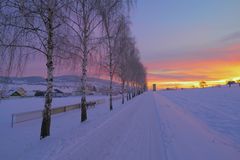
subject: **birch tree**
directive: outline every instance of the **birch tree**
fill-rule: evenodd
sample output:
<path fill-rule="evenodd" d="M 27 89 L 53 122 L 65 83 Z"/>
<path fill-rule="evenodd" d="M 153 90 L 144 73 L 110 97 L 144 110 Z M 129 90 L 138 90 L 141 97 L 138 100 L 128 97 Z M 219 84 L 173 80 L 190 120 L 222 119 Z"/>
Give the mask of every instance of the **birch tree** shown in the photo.
<path fill-rule="evenodd" d="M 131 85 L 132 91 L 132 95 L 133 97 L 142 93 L 143 92 L 146 85 L 146 70 L 142 63 L 141 63 L 138 49 L 136 48 L 134 38 L 131 37 L 130 31 L 126 18 L 123 17 L 120 23 L 121 30 L 119 35 L 120 35 L 116 40 L 116 47 L 114 48 L 116 53 L 117 53 L 116 60 L 117 64 L 116 75 L 120 78 L 122 86 L 121 88 L 122 96 L 122 103 L 124 103 L 125 82 L 127 82 L 127 87 L 130 83 Z M 127 95 L 128 99 L 130 98 L 129 94 L 128 96 Z"/>
<path fill-rule="evenodd" d="M 99 38 L 97 32 L 99 24 L 100 26 L 101 20 L 97 12 L 97 8 L 99 1 L 100 0 L 75 0 L 69 8 L 70 10 L 70 14 L 68 17 L 68 27 L 72 30 L 71 41 L 72 45 L 73 43 L 73 48 L 75 48 L 75 54 L 73 57 L 76 63 L 80 64 L 81 72 L 81 89 L 82 93 L 81 104 L 81 120 L 82 122 L 86 120 L 87 120 L 87 116 L 86 95 L 86 89 L 87 73 L 87 69 L 89 56 L 91 53 L 95 53 L 94 49 L 95 50 L 98 44 Z"/>
<path fill-rule="evenodd" d="M 128 93 L 128 99 L 132 99 L 131 98 L 136 96 L 136 95 L 140 94 L 141 90 L 143 90 L 143 92 L 146 85 L 146 70 L 142 63 L 141 63 L 138 50 L 134 44 L 134 42 L 133 41 L 130 49 L 130 53 L 128 57 L 127 68 L 127 83 L 129 88 Z"/>
<path fill-rule="evenodd" d="M 44 138 L 50 135 L 51 114 L 53 83 L 54 58 L 58 57 L 60 53 L 65 53 L 58 50 L 63 47 L 59 44 L 65 40 L 64 36 L 65 30 L 62 29 L 64 16 L 64 9 L 69 2 L 65 0 L 2 0 L 1 3 L 2 7 L 1 12 L 1 21 L 0 23 L 2 32 L 6 33 L 2 38 L 0 46 L 1 46 L 1 55 L 9 62 L 8 66 L 10 67 L 14 66 L 15 62 L 19 62 L 22 64 L 21 57 L 26 58 L 23 60 L 27 60 L 29 54 L 35 54 L 35 53 L 44 55 L 46 60 L 46 64 L 47 78 L 46 77 L 47 85 L 43 114 L 43 118 L 41 128 L 40 139 Z"/>
<path fill-rule="evenodd" d="M 116 54 L 116 56 L 115 56 L 117 64 L 116 70 L 117 78 L 118 76 L 121 82 L 121 88 L 122 100 L 122 104 L 124 104 L 125 87 L 128 74 L 128 66 L 129 55 L 131 51 L 132 44 L 131 41 L 130 32 L 129 23 L 127 19 L 123 14 L 119 22 L 119 24 L 120 31 L 119 35 L 116 39 L 116 44 L 114 49 Z"/>
<path fill-rule="evenodd" d="M 114 50 L 116 37 L 118 36 L 120 29 L 118 25 L 117 26 L 120 16 L 126 12 L 126 7 L 129 8 L 129 7 L 132 2 L 131 0 L 121 1 L 123 0 L 101 0 L 98 5 L 99 9 L 99 15 L 101 16 L 102 22 L 102 27 L 103 35 L 105 39 L 106 51 L 107 67 L 107 71 L 108 69 L 110 83 L 109 84 L 109 98 L 110 112 L 113 108 L 112 104 L 113 84 L 113 79 L 116 66 L 116 64 L 114 61 Z"/>

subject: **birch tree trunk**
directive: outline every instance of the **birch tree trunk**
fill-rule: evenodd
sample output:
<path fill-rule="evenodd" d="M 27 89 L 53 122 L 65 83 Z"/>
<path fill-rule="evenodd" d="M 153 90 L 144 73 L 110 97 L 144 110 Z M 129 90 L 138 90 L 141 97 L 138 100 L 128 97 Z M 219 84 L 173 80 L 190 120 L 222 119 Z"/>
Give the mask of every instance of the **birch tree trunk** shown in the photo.
<path fill-rule="evenodd" d="M 47 42 L 47 50 L 46 54 L 47 62 L 46 67 L 47 65 L 47 90 L 45 96 L 45 102 L 43 114 L 43 118 L 42 122 L 40 139 L 42 139 L 48 136 L 50 136 L 51 115 L 52 94 L 53 88 L 53 69 L 54 71 L 53 62 L 53 29 L 54 31 L 53 24 L 53 11 L 50 9 L 48 9 L 48 20 L 46 26 L 48 35 Z"/>
<path fill-rule="evenodd" d="M 110 55 L 110 62 L 109 66 L 110 72 L 110 95 L 109 99 L 110 103 L 110 112 L 113 108 L 112 103 L 112 86 L 113 74 L 112 67 L 113 69 L 112 62 L 112 52 Z"/>
<path fill-rule="evenodd" d="M 85 121 L 86 119 L 87 121 L 87 114 L 86 93 L 86 88 L 87 72 L 87 64 L 88 58 L 87 41 L 88 40 L 87 33 L 87 29 L 86 25 L 85 25 L 83 33 L 84 34 L 83 39 L 83 52 L 82 69 L 82 75 L 81 80 L 82 86 L 82 90 L 81 107 L 81 122 Z"/>
<path fill-rule="evenodd" d="M 82 91 L 81 106 L 81 122 L 85 121 L 86 119 L 87 121 L 87 108 L 86 104 L 87 106 L 86 99 L 86 86 L 87 72 L 87 68 L 86 70 L 87 64 L 87 55 L 84 54 L 84 56 L 82 64 L 82 79 L 81 77 L 82 85 Z"/>
<path fill-rule="evenodd" d="M 122 80 L 122 104 L 124 104 L 124 92 L 125 82 L 126 81 Z"/>
<path fill-rule="evenodd" d="M 107 38 L 108 43 L 108 47 L 109 61 L 109 76 L 110 80 L 109 89 L 109 98 L 110 112 L 113 108 L 112 101 L 112 89 L 113 73 L 114 75 L 113 70 L 113 56 L 112 47 L 113 49 L 112 41 L 112 37 L 111 37 L 109 32 L 110 28 L 110 27 L 106 19 L 103 20 L 103 21 L 106 32 L 108 39 Z"/>
<path fill-rule="evenodd" d="M 129 81 L 127 81 L 128 93 L 127 98 L 128 96 L 128 100 L 131 100 L 131 96 L 130 95 L 131 91 L 130 90 L 130 86 Z"/>

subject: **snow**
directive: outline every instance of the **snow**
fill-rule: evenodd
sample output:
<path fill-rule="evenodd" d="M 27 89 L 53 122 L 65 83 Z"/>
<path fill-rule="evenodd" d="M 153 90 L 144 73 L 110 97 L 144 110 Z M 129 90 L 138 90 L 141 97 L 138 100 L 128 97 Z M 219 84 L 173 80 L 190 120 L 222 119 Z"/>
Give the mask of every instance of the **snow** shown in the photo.
<path fill-rule="evenodd" d="M 0 101 L 0 121 L 1 133 L 0 140 L 1 144 L 0 151 L 0 156 L 7 160 L 17 159 L 21 154 L 25 155 L 24 152 L 35 147 L 43 145 L 39 139 L 40 133 L 41 120 L 39 119 L 18 124 L 15 125 L 14 128 L 11 128 L 11 113 L 18 113 L 43 109 L 44 98 L 17 98 L 15 99 L 8 99 Z M 71 136 L 71 130 L 77 128 L 80 124 L 80 110 L 76 110 L 65 113 L 56 115 L 52 117 L 51 137 L 49 141 L 52 141 L 51 138 L 55 139 L 56 137 L 56 142 L 61 141 L 64 134 L 67 133 Z M 106 117 L 109 112 L 108 104 L 102 104 L 91 110 L 89 110 L 89 120 L 87 124 L 92 124 L 91 121 L 97 118 L 99 119 L 99 122 L 93 121 L 94 122 L 93 126 L 101 122 L 102 116 Z M 53 98 L 53 107 L 57 107 L 65 105 L 80 103 L 81 97 L 66 97 L 62 98 Z M 107 96 L 88 96 L 86 100 L 100 99 L 105 98 L 107 102 Z M 42 148 L 48 148 L 55 147 L 55 141 L 54 141 Z M 80 132 L 83 133 L 91 129 L 91 125 L 90 126 L 86 125 L 90 128 Z"/>
<path fill-rule="evenodd" d="M 187 112 L 184 112 L 179 106 L 160 95 L 154 95 L 155 98 L 158 105 L 158 110 L 163 133 L 162 140 L 165 141 L 165 148 L 166 155 L 164 159 L 170 159 L 172 160 L 176 159 L 187 160 L 209 160 L 221 160 L 232 159 L 230 160 L 238 159 L 240 155 L 239 149 L 232 142 L 216 133 L 212 132 L 206 125 L 194 117 Z"/>
<path fill-rule="evenodd" d="M 181 91 L 182 90 L 171 92 L 172 91 L 161 92 L 161 94 L 170 99 L 175 103 L 182 109 L 189 112 L 202 121 L 212 129 L 223 134 L 234 141 L 240 144 L 240 97 L 239 99 L 240 91 L 240 87 L 237 86 L 235 87 L 210 88 L 202 89 L 187 90 Z"/>
<path fill-rule="evenodd" d="M 22 160 L 88 160 L 102 159 L 109 160 L 147 160 L 193 160 L 238 160 L 240 156 L 240 118 L 240 103 L 238 95 L 240 94 L 240 88 L 215 88 L 183 90 L 169 91 L 147 92 L 137 97 L 123 105 L 120 104 L 120 100 L 114 102 L 114 110 L 110 112 L 107 103 L 98 106 L 88 111 L 88 121 L 80 124 L 80 111 L 76 110 L 61 114 L 52 117 L 51 136 L 43 140 L 39 140 L 39 136 L 41 120 L 35 120 L 16 125 L 13 129 L 10 125 L 11 113 L 15 113 L 41 109 L 43 105 L 43 98 L 30 98 L 3 100 L 0 103 L 0 120 L 1 136 L 0 157 L 6 160 L 13 160 L 17 159 Z M 54 98 L 54 106 L 78 103 L 81 97 Z M 104 97 L 99 97 L 93 96 L 88 99 L 98 99 Z"/>

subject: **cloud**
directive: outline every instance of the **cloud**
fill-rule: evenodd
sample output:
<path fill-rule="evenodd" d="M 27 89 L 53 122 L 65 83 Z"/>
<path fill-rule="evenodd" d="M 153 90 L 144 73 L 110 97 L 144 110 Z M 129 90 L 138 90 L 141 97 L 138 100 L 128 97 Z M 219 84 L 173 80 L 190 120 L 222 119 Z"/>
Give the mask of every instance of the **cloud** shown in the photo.
<path fill-rule="evenodd" d="M 226 42 L 240 40 L 240 31 L 236 32 L 235 32 L 228 35 L 221 39 L 222 42 Z"/>
<path fill-rule="evenodd" d="M 193 52 L 200 55 L 196 56 L 192 56 L 180 58 L 164 59 L 160 59 L 156 60 L 148 61 L 144 63 L 148 69 L 148 80 L 151 82 L 156 82 L 187 81 L 197 81 L 202 80 L 215 81 L 223 79 L 229 79 L 240 76 L 240 44 L 231 44 L 233 45 L 224 46 L 217 48 L 211 48 L 200 51 Z"/>

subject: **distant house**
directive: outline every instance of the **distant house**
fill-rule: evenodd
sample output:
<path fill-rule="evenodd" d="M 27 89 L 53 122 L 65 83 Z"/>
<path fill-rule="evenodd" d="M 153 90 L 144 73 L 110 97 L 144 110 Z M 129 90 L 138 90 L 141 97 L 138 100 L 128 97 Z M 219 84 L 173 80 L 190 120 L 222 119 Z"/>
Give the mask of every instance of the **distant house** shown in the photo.
<path fill-rule="evenodd" d="M 176 90 L 176 88 L 166 88 L 166 90 Z"/>
<path fill-rule="evenodd" d="M 96 92 L 97 90 L 96 86 L 91 84 L 87 84 L 86 88 L 87 92 Z"/>
<path fill-rule="evenodd" d="M 21 97 L 26 96 L 26 91 L 22 88 L 18 88 L 16 89 L 12 89 L 8 92 L 7 96 L 20 96 Z"/>
<path fill-rule="evenodd" d="M 36 91 L 27 91 L 26 96 L 29 97 L 34 97 L 36 93 Z"/>
<path fill-rule="evenodd" d="M 4 93 L 1 89 L 0 92 L 0 98 L 4 98 Z"/>
<path fill-rule="evenodd" d="M 85 91 L 86 95 L 94 95 L 97 90 L 96 86 L 88 84 L 86 86 L 86 90 Z M 74 91 L 73 90 L 72 95 L 75 96 L 79 96 L 83 95 L 82 89 L 83 88 L 79 87 Z"/>
<path fill-rule="evenodd" d="M 42 97 L 46 95 L 44 94 L 47 92 L 43 91 L 36 90 L 34 96 L 38 97 Z"/>
<path fill-rule="evenodd" d="M 62 91 L 58 89 L 54 89 L 52 93 L 53 98 L 54 97 L 58 97 L 69 96 L 72 94 L 70 93 L 65 93 Z M 46 91 L 35 90 L 34 93 L 35 91 L 35 95 L 33 96 L 40 97 L 44 97 L 46 93 Z"/>
<path fill-rule="evenodd" d="M 98 92 L 102 94 L 103 95 L 109 95 L 109 91 L 108 87 L 100 87 L 98 90 Z"/>
<path fill-rule="evenodd" d="M 110 91 L 108 87 L 100 87 L 98 90 L 98 92 L 102 94 L 103 95 L 109 95 L 110 93 Z M 112 91 L 112 95 L 115 96 L 119 94 L 120 92 L 121 91 L 117 88 L 113 88 Z"/>
<path fill-rule="evenodd" d="M 82 92 L 80 91 L 73 91 L 72 94 L 72 96 L 78 96 L 82 95 Z"/>
<path fill-rule="evenodd" d="M 54 89 L 53 96 L 56 97 L 61 97 L 65 96 L 64 93 L 63 91 L 62 93 L 62 91 L 58 89 Z"/>
<path fill-rule="evenodd" d="M 72 95 L 75 96 L 79 96 L 83 95 L 83 92 L 81 91 L 76 91 L 72 92 Z M 86 90 L 86 95 L 94 95 L 94 92 L 92 92 L 88 90 Z"/>

